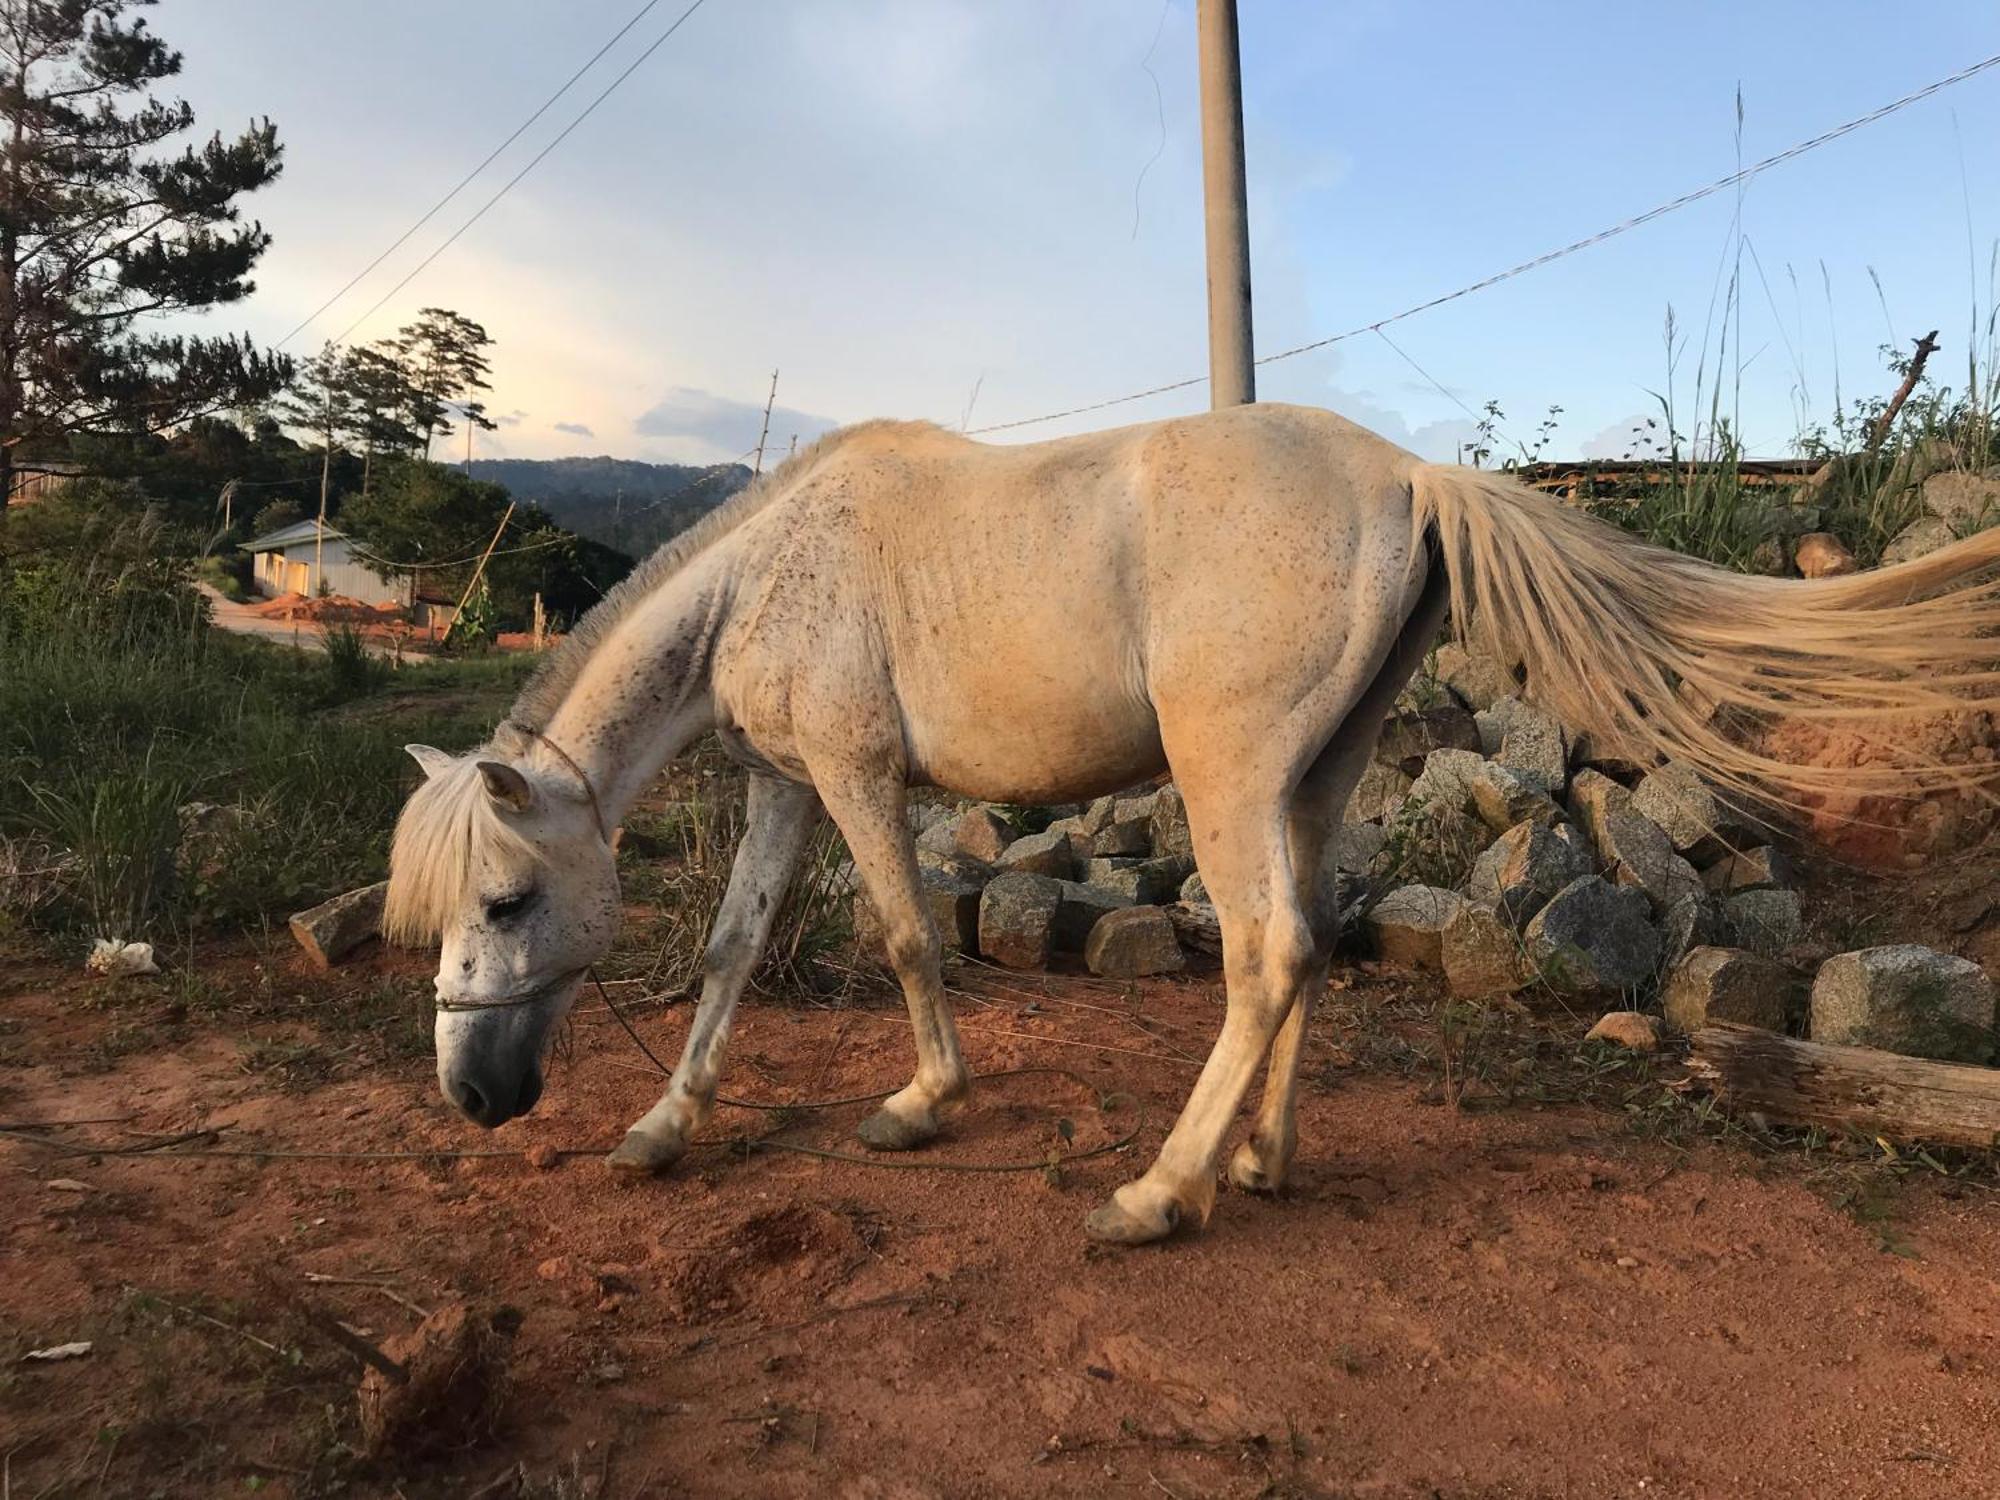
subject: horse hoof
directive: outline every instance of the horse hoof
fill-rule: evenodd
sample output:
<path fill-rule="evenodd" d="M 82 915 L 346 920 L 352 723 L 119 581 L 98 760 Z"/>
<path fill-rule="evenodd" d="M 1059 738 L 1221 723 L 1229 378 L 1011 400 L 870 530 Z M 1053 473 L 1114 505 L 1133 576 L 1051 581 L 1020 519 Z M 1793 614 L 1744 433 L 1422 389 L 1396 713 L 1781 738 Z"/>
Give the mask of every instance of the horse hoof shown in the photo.
<path fill-rule="evenodd" d="M 1170 1201 L 1163 1211 L 1151 1214 L 1135 1212 L 1124 1206 L 1115 1196 L 1090 1213 L 1086 1220 L 1085 1229 L 1088 1236 L 1101 1243 L 1121 1245 L 1138 1245 L 1159 1241 L 1172 1234 L 1180 1219 L 1179 1205 Z"/>
<path fill-rule="evenodd" d="M 1284 1171 L 1281 1166 L 1268 1165 L 1252 1141 L 1243 1141 L 1232 1155 L 1228 1171 L 1229 1180 L 1235 1189 L 1258 1194 L 1275 1194 L 1283 1187 Z"/>
<path fill-rule="evenodd" d="M 686 1147 L 683 1141 L 646 1135 L 636 1130 L 628 1133 L 617 1147 L 605 1157 L 605 1163 L 613 1172 L 629 1176 L 649 1176 L 667 1171 L 684 1155 Z"/>
<path fill-rule="evenodd" d="M 887 1109 L 882 1109 L 865 1119 L 856 1130 L 861 1142 L 872 1150 L 887 1152 L 910 1151 L 929 1144 L 939 1134 L 936 1125 L 912 1122 Z"/>

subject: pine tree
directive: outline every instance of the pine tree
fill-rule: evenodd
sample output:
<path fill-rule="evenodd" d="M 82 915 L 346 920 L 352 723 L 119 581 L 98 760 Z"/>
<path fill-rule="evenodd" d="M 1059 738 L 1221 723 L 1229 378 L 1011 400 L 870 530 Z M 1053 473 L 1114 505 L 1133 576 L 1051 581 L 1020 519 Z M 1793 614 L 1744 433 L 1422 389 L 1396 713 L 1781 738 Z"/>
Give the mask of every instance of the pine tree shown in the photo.
<path fill-rule="evenodd" d="M 451 434 L 447 413 L 454 408 L 472 424 L 491 428 L 475 395 L 490 388 L 485 378 L 491 370 L 484 351 L 493 342 L 481 325 L 448 309 L 424 308 L 415 322 L 400 331 L 392 346 L 410 384 L 409 426 L 423 435 L 422 454 L 428 459 L 434 438 Z"/>
<path fill-rule="evenodd" d="M 408 376 L 392 343 L 353 348 L 348 357 L 348 387 L 356 412 L 356 421 L 363 454 L 363 494 L 372 491 L 374 459 L 378 453 L 406 453 L 414 451 L 422 436 L 408 420 L 415 401 Z"/>
<path fill-rule="evenodd" d="M 285 384 L 291 362 L 234 336 L 204 337 L 145 332 L 142 319 L 234 302 L 252 291 L 250 272 L 270 241 L 260 224 L 242 221 L 236 199 L 271 182 L 280 172 L 281 148 L 269 119 L 254 123 L 238 138 L 157 150 L 194 125 L 187 103 L 154 97 L 152 87 L 180 72 L 181 58 L 132 14 L 152 0 L 0 0 L 0 515 L 13 491 L 13 467 L 23 452 L 59 452 L 74 434 L 158 432 L 205 412 L 264 400 Z"/>

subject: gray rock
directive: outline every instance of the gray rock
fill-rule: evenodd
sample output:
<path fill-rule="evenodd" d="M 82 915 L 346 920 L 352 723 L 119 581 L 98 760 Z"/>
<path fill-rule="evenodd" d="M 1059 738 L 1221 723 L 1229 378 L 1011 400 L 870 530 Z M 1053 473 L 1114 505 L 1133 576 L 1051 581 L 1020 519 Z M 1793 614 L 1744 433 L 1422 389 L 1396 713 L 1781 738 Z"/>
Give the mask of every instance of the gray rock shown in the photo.
<path fill-rule="evenodd" d="M 1098 920 L 1110 912 L 1124 909 L 1132 904 L 1130 899 L 1114 891 L 1082 883 L 1066 881 L 1060 883 L 1060 903 L 1055 916 L 1053 937 L 1054 945 L 1059 951 L 1081 953 Z"/>
<path fill-rule="evenodd" d="M 1389 893 L 1366 913 L 1363 921 L 1375 951 L 1382 960 L 1407 967 L 1438 970 L 1442 967 L 1441 940 L 1446 925 L 1471 903 L 1460 893 L 1437 886 L 1404 886 Z"/>
<path fill-rule="evenodd" d="M 1181 972 L 1187 964 L 1169 915 L 1157 906 L 1138 906 L 1108 913 L 1095 924 L 1085 945 L 1085 960 L 1092 973 L 1109 978 L 1132 978 Z"/>
<path fill-rule="evenodd" d="M 1719 903 L 1701 895 L 1689 894 L 1674 902 L 1659 919 L 1662 946 L 1661 967 L 1669 970 L 1696 947 L 1727 945 L 1728 932 Z"/>
<path fill-rule="evenodd" d="M 317 968 L 328 971 L 359 946 L 380 934 L 388 882 L 380 882 L 342 894 L 310 909 L 293 915 L 289 922 L 292 935 Z"/>
<path fill-rule="evenodd" d="M 1131 897 L 1134 905 L 1155 906 L 1177 899 L 1182 884 L 1194 870 L 1194 861 L 1183 854 L 1171 854 L 1144 860 L 1102 878 L 1092 877 L 1092 883 Z"/>
<path fill-rule="evenodd" d="M 1569 784 L 1567 803 L 1571 815 L 1601 859 L 1611 858 L 1606 852 L 1608 818 L 1612 813 L 1629 809 L 1633 793 L 1629 789 L 1595 769 L 1578 771 Z"/>
<path fill-rule="evenodd" d="M 1013 827 L 990 808 L 980 806 L 969 809 L 958 817 L 952 825 L 954 844 L 960 853 L 990 864 L 996 863 L 1002 853 L 1016 836 Z"/>
<path fill-rule="evenodd" d="M 1520 936 L 1496 912 L 1486 906 L 1468 903 L 1452 914 L 1439 936 L 1440 964 L 1452 994 L 1473 997 L 1514 993 L 1533 977 Z"/>
<path fill-rule="evenodd" d="M 971 860 L 930 856 L 936 863 L 920 863 L 919 874 L 923 895 L 944 955 L 979 952 L 980 907 L 986 867 Z M 863 951 L 880 957 L 885 952 L 884 933 L 880 916 L 864 894 L 856 893 L 852 910 L 856 943 Z"/>
<path fill-rule="evenodd" d="M 939 855 L 955 855 L 957 851 L 955 816 L 948 816 L 932 823 L 916 836 L 915 845 L 919 853 L 927 852 Z"/>
<path fill-rule="evenodd" d="M 1063 895 L 1063 883 L 1047 876 L 1022 872 L 1012 872 L 998 876 L 985 887 L 978 904 L 978 950 L 984 957 L 1003 966 L 1019 969 L 1045 969 L 1054 944 L 1054 930 Z"/>
<path fill-rule="evenodd" d="M 1361 822 L 1343 822 L 1334 829 L 1325 852 L 1325 860 L 1333 871 L 1365 876 L 1374 869 L 1388 842 L 1388 832 L 1378 824 Z"/>
<path fill-rule="evenodd" d="M 1153 798 L 1123 799 L 1114 804 L 1112 816 L 1092 838 L 1092 852 L 1094 856 L 1132 857 L 1145 855 L 1150 851 Z"/>
<path fill-rule="evenodd" d="M 1700 854 L 1750 842 L 1743 837 L 1743 821 L 1693 770 L 1676 762 L 1648 772 L 1632 795 L 1631 808 L 1647 816 L 1666 831 L 1676 850 Z"/>
<path fill-rule="evenodd" d="M 1871 1047 L 1921 1057 L 1986 1065 L 1993 1056 L 1995 1039 L 1995 986 L 1976 963 L 1906 943 L 1835 955 L 1820 967 L 1810 994 L 1811 1037 L 1820 1042 Z"/>
<path fill-rule="evenodd" d="M 1958 539 L 1951 525 L 1939 517 L 1927 516 L 1916 521 L 1901 531 L 1885 546 L 1881 555 L 1881 565 L 1888 566 L 1925 557 L 1950 545 Z"/>
<path fill-rule="evenodd" d="M 1371 760 L 1364 768 L 1349 801 L 1345 816 L 1355 821 L 1386 821 L 1394 816 L 1411 790 L 1413 778 L 1399 769 Z"/>
<path fill-rule="evenodd" d="M 1932 515 L 1945 522 L 1960 536 L 1969 536 L 2000 516 L 2000 475 L 1992 471 L 1982 474 L 1955 471 L 1935 474 L 1926 479 L 1922 488 L 1923 505 Z"/>
<path fill-rule="evenodd" d="M 1562 811 L 1545 789 L 1539 776 L 1529 776 L 1496 761 L 1485 763 L 1471 780 L 1471 797 L 1476 814 L 1493 832 L 1502 833 L 1520 824 L 1552 825 L 1561 820 Z"/>
<path fill-rule="evenodd" d="M 1768 845 L 1726 855 L 1702 871 L 1703 884 L 1721 897 L 1747 891 L 1790 887 L 1794 882 L 1794 874 L 1789 861 L 1780 850 Z"/>
<path fill-rule="evenodd" d="M 1445 810 L 1466 813 L 1472 812 L 1472 786 L 1487 762 L 1477 752 L 1453 749 L 1439 749 L 1426 756 L 1423 768 L 1411 785 L 1404 811 L 1409 811 L 1408 803 L 1416 803 L 1428 811 Z"/>
<path fill-rule="evenodd" d="M 1671 970 L 1662 991 L 1662 1008 L 1669 1026 L 1688 1034 L 1717 1021 L 1783 1031 L 1788 1020 L 1795 983 L 1789 970 L 1767 957 L 1743 950 L 1714 946 L 1692 948 Z"/>
<path fill-rule="evenodd" d="M 1199 872 L 1189 875 L 1180 890 L 1178 899 L 1185 903 L 1200 905 L 1212 905 L 1205 885 Z"/>
<path fill-rule="evenodd" d="M 1618 884 L 1644 891 L 1654 912 L 1662 914 L 1684 897 L 1700 895 L 1704 889 L 1700 876 L 1688 861 L 1675 852 L 1666 832 L 1638 811 L 1635 806 L 1609 815 L 1604 822 L 1604 856 L 1612 879 Z"/>
<path fill-rule="evenodd" d="M 1064 879 L 1073 878 L 1076 866 L 1071 840 L 1067 832 L 1052 828 L 1041 833 L 1024 836 L 1013 841 L 1000 854 L 995 867 L 1001 871 L 1021 871 Z"/>
<path fill-rule="evenodd" d="M 920 872 L 929 871 L 968 881 L 981 887 L 993 877 L 995 869 L 986 863 L 955 852 L 941 854 L 928 850 L 920 850 L 916 856 Z"/>
<path fill-rule="evenodd" d="M 1093 836 L 1084 831 L 1083 818 L 1077 814 L 1052 821 L 1044 832 L 1064 836 L 1069 841 L 1072 863 L 1080 867 L 1090 859 Z"/>
<path fill-rule="evenodd" d="M 1560 795 L 1567 780 L 1568 742 L 1564 729 L 1553 716 L 1519 698 L 1504 698 L 1476 717 L 1482 750 L 1500 764 L 1524 777 L 1544 792 Z"/>
<path fill-rule="evenodd" d="M 1112 796 L 1098 798 L 1088 804 L 1083 812 L 1078 815 L 1078 831 L 1091 840 L 1109 826 L 1113 819 L 1118 799 Z"/>
<path fill-rule="evenodd" d="M 1783 888 L 1738 893 L 1723 901 L 1725 923 L 1737 945 L 1768 957 L 1779 957 L 1801 939 L 1804 930 L 1802 907 L 1797 892 Z"/>
<path fill-rule="evenodd" d="M 1525 824 L 1506 831 L 1476 862 L 1468 891 L 1474 900 L 1495 910 L 1507 925 L 1516 931 L 1527 924 L 1556 893 L 1592 871 L 1591 859 L 1578 838 L 1545 826 Z"/>
<path fill-rule="evenodd" d="M 1478 729 L 1470 712 L 1454 703 L 1393 714 L 1385 722 L 1372 759 L 1383 766 L 1396 768 L 1414 776 L 1421 769 L 1427 756 L 1437 749 L 1453 749 L 1476 752 L 1481 749 Z"/>
<path fill-rule="evenodd" d="M 1487 709 L 1502 698 L 1518 695 L 1520 689 L 1513 673 L 1496 659 L 1452 642 L 1437 648 L 1434 665 L 1435 675 L 1473 710 Z"/>
<path fill-rule="evenodd" d="M 1156 794 L 1150 822 L 1151 849 L 1155 856 L 1178 856 L 1192 859 L 1194 855 L 1193 841 L 1184 800 L 1176 786 L 1169 784 Z"/>
<path fill-rule="evenodd" d="M 1657 970 L 1660 939 L 1648 916 L 1648 900 L 1640 890 L 1615 887 L 1594 874 L 1579 878 L 1550 899 L 1525 930 L 1525 946 L 1542 980 L 1558 991 L 1577 995 L 1633 989 L 1650 981 Z"/>

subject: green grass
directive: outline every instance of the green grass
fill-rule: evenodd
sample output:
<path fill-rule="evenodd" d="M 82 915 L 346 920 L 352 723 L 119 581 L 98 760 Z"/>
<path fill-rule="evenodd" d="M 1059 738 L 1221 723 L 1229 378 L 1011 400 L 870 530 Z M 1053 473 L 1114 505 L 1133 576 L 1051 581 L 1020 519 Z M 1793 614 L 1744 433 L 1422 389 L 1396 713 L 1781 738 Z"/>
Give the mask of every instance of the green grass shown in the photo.
<path fill-rule="evenodd" d="M 213 630 L 183 565 L 155 561 L 81 565 L 39 554 L 0 572 L 0 842 L 60 868 L 15 915 L 45 931 L 158 940 L 283 914 L 382 875 L 392 823 L 414 772 L 401 746 L 417 739 L 459 749 L 476 742 L 502 712 L 530 662 L 429 663 L 394 671 L 337 633 L 325 655 L 311 655 Z"/>

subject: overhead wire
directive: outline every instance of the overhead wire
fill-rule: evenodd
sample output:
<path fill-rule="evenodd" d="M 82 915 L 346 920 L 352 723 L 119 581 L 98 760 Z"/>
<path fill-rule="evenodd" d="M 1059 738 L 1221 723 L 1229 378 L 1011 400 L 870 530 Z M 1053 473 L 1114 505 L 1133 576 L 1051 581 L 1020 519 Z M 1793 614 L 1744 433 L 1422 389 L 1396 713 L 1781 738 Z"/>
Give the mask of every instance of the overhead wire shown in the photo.
<path fill-rule="evenodd" d="M 468 230 L 476 224 L 570 135 L 614 92 L 697 12 L 707 0 L 693 0 L 665 31 L 644 49 L 582 111 L 446 238 L 345 329 L 333 342 L 343 345 L 356 329 L 427 268 Z"/>
<path fill-rule="evenodd" d="M 273 346 L 281 349 L 334 306 L 462 192 L 569 91 L 587 73 L 662 0 L 647 0 L 612 36 L 547 99 L 433 205 L 391 243 Z"/>
<path fill-rule="evenodd" d="M 1994 54 L 1728 175 L 1570 243 L 1374 321 L 1260 357 L 1254 363 L 1259 366 L 1277 363 L 1370 333 L 1489 288 L 1595 246 L 1749 180 L 1777 166 L 1819 148 L 2000 65 L 2000 54 Z M 975 435 L 1016 429 L 1097 411 L 1204 384 L 1207 376 L 1196 376 L 1037 416 L 996 423 L 970 430 Z"/>

